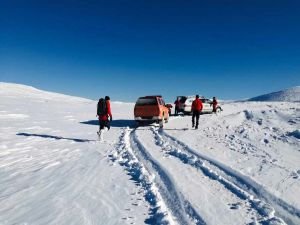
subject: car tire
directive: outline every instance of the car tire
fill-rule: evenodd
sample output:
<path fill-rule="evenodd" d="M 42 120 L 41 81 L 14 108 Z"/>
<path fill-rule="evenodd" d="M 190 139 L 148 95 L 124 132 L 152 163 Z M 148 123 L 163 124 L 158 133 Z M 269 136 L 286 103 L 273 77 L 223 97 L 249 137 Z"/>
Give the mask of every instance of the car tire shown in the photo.
<path fill-rule="evenodd" d="M 161 128 L 163 128 L 165 120 L 164 118 L 164 114 L 163 113 L 162 118 L 159 122 L 160 129 Z"/>
<path fill-rule="evenodd" d="M 169 122 L 169 118 L 170 114 L 168 114 L 166 119 L 165 117 L 165 123 L 168 123 Z"/>

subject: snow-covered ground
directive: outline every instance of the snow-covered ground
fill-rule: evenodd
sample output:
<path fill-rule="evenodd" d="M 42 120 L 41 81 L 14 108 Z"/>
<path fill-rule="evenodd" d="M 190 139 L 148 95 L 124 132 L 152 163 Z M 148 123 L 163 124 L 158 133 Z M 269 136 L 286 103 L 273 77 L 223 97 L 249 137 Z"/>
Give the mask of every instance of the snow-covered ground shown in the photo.
<path fill-rule="evenodd" d="M 96 115 L 96 102 L 90 100 L 42 91 L 22 85 L 0 83 L 0 225 L 25 224 L 101 224 L 105 225 L 118 224 L 230 224 L 300 224 L 300 102 L 235 102 L 222 104 L 224 111 L 218 115 L 201 115 L 199 130 L 191 130 L 191 116 L 172 117 L 163 130 L 154 125 L 136 128 L 133 119 L 133 103 L 112 102 L 113 120 L 111 130 L 104 134 L 104 141 L 99 142 L 96 133 L 98 126 Z"/>

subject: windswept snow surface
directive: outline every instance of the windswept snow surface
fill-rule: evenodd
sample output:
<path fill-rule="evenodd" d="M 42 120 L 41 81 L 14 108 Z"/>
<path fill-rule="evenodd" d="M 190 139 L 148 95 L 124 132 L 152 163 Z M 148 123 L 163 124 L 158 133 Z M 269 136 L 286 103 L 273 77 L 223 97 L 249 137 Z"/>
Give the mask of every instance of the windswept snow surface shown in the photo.
<path fill-rule="evenodd" d="M 116 151 L 123 125 L 127 126 L 121 118 L 129 113 L 128 106 L 124 104 L 126 111 L 122 115 L 115 113 L 115 122 L 109 134 L 104 134 L 105 142 L 101 143 L 97 141 L 97 132 L 96 102 L 89 100 L 40 91 L 32 88 L 19 85 L 7 84 L 0 84 L 0 91 L 0 221 L 0 225 L 25 224 L 64 224 L 68 225 L 73 224 L 143 224 L 148 217 L 150 205 L 144 198 L 144 189 L 130 180 L 130 176 L 125 173 L 122 167 L 112 161 L 109 156 Z M 113 104 L 113 109 L 122 113 L 123 106 L 117 106 Z"/>
<path fill-rule="evenodd" d="M 0 83 L 0 225 L 21 224 L 101 224 L 105 225 L 126 224 L 210 224 L 214 225 L 269 224 L 300 224 L 300 143 L 299 139 L 300 121 L 300 103 L 278 102 L 244 102 L 224 103 L 221 107 L 225 110 L 219 115 L 201 115 L 199 130 L 191 129 L 191 116 L 172 117 L 162 130 L 155 125 L 136 127 L 133 118 L 133 103 L 112 102 L 113 120 L 111 130 L 104 133 L 104 141 L 99 141 L 96 133 L 98 126 L 95 101 L 42 91 L 22 85 Z"/>
<path fill-rule="evenodd" d="M 296 86 L 285 90 L 280 91 L 267 94 L 266 94 L 249 99 L 249 101 L 275 101 L 294 102 L 300 102 L 300 86 Z"/>

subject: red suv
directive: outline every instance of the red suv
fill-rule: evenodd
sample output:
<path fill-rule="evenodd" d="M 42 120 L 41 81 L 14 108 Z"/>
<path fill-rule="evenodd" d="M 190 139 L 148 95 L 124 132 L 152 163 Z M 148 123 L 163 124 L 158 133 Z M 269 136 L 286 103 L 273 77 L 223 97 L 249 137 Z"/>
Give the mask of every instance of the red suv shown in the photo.
<path fill-rule="evenodd" d="M 143 122 L 155 122 L 159 123 L 162 128 L 164 122 L 168 122 L 169 116 L 169 108 L 166 106 L 162 96 L 158 95 L 160 96 L 150 96 L 140 97 L 137 101 L 134 108 L 134 116 L 136 121 L 140 124 Z"/>

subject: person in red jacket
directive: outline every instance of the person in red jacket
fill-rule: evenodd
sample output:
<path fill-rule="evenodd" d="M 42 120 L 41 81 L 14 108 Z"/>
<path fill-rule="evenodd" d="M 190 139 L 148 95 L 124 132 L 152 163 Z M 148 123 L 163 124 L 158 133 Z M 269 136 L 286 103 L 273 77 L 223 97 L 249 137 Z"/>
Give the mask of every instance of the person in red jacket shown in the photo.
<path fill-rule="evenodd" d="M 216 113 L 217 109 L 218 101 L 217 103 L 216 97 L 213 97 L 212 105 L 213 107 L 213 112 Z"/>
<path fill-rule="evenodd" d="M 110 123 L 112 120 L 112 115 L 110 103 L 110 98 L 109 96 L 105 96 L 104 102 L 103 99 L 100 99 L 98 103 L 97 111 L 97 115 L 99 120 L 99 129 L 98 136 L 99 134 L 100 136 L 102 129 L 103 131 L 106 126 L 109 131 L 110 127 Z"/>
<path fill-rule="evenodd" d="M 198 130 L 199 120 L 200 114 L 203 108 L 203 106 L 202 102 L 199 98 L 199 95 L 196 95 L 196 99 L 192 102 L 192 127 L 194 127 L 194 125 L 196 130 L 197 128 Z M 195 126 L 195 117 L 196 119 L 196 126 Z"/>

